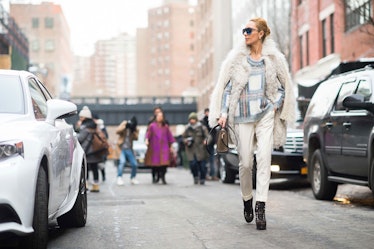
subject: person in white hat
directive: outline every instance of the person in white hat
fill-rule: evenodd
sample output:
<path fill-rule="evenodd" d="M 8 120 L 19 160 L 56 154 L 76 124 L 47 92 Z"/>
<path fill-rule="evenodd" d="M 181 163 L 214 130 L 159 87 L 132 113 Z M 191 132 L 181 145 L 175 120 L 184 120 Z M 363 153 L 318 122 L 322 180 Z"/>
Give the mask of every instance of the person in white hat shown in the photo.
<path fill-rule="evenodd" d="M 93 150 L 92 146 L 93 136 L 91 130 L 96 130 L 97 126 L 96 122 L 92 118 L 91 110 L 85 105 L 79 113 L 79 118 L 81 119 L 77 122 L 77 126 L 79 131 L 78 135 L 78 139 L 82 147 L 85 152 L 87 161 L 87 180 L 89 175 L 88 172 L 90 169 L 93 172 L 94 180 L 92 187 L 91 192 L 99 192 L 99 183 L 98 164 L 102 160 L 93 153 L 92 154 Z"/>
<path fill-rule="evenodd" d="M 75 125 L 75 129 L 78 133 L 79 132 L 81 124 L 82 124 L 83 120 L 89 118 L 87 119 L 92 119 L 92 114 L 89 108 L 87 107 L 89 106 L 83 106 L 82 110 L 79 112 L 78 117 L 79 115 L 79 119 L 76 123 Z"/>

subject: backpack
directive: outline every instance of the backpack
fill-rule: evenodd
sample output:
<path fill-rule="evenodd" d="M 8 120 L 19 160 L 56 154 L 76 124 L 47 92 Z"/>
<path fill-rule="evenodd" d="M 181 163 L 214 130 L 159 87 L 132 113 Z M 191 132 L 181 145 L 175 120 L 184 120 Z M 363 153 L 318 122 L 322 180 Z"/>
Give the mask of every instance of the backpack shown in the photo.
<path fill-rule="evenodd" d="M 97 129 L 92 132 L 91 131 L 92 137 L 92 152 L 88 153 L 90 154 L 94 154 L 99 157 L 106 157 L 109 153 L 109 144 L 105 135 L 103 131 L 99 129 Z"/>

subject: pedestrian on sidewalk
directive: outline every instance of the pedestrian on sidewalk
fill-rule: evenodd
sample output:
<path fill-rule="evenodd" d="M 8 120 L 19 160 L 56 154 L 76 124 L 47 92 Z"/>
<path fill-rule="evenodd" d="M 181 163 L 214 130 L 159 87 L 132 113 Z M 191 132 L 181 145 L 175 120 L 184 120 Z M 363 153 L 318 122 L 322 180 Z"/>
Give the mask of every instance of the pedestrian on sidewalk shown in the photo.
<path fill-rule="evenodd" d="M 265 207 L 268 197 L 269 184 L 271 173 L 270 168 L 273 145 L 276 149 L 285 143 L 287 125 L 294 123 L 295 115 L 295 102 L 289 70 L 285 57 L 277 48 L 275 42 L 269 37 L 270 31 L 266 21 L 262 18 L 254 18 L 249 21 L 243 30 L 244 39 L 242 43 L 231 51 L 223 62 L 217 83 L 211 97 L 209 120 L 210 126 L 214 127 L 217 123 L 222 127 L 229 125 L 233 126 L 238 140 L 239 168 L 240 187 L 244 206 L 244 218 L 249 224 L 254 218 L 253 213 L 252 172 L 254 153 L 256 149 L 257 170 L 255 204 L 256 225 L 257 229 L 262 230 L 266 229 Z"/>
<path fill-rule="evenodd" d="M 138 165 L 133 151 L 133 141 L 138 139 L 139 131 L 137 127 L 137 120 L 135 116 L 129 120 L 123 120 L 116 130 L 116 133 L 119 137 L 117 141 L 117 145 L 120 149 L 121 153 L 120 154 L 119 162 L 117 172 L 117 185 L 124 185 L 122 177 L 123 173 L 123 169 L 127 160 L 131 164 L 130 184 L 139 184 L 139 182 L 136 178 L 137 170 Z"/>
<path fill-rule="evenodd" d="M 99 182 L 98 163 L 103 162 L 103 157 L 98 154 L 94 152 L 92 143 L 94 138 L 93 139 L 94 133 L 97 129 L 97 125 L 93 118 L 92 119 L 92 114 L 88 107 L 85 105 L 79 113 L 80 118 L 78 128 L 79 126 L 78 140 L 86 154 L 87 166 L 88 170 L 87 171 L 87 180 L 89 177 L 89 171 L 92 170 L 93 174 L 94 181 L 90 192 L 99 192 Z"/>
<path fill-rule="evenodd" d="M 209 108 L 205 108 L 204 111 L 204 116 L 202 120 L 200 121 L 207 129 L 210 134 L 211 138 L 206 146 L 208 151 L 211 152 L 208 156 L 207 163 L 209 163 L 209 173 L 206 178 L 207 180 L 211 180 L 215 181 L 219 180 L 219 179 L 216 174 L 215 154 L 213 153 L 214 149 L 216 130 L 211 128 L 209 125 L 209 119 L 208 121 L 209 113 Z"/>
<path fill-rule="evenodd" d="M 146 145 L 148 146 L 145 158 L 145 165 L 152 167 L 152 179 L 153 183 L 158 183 L 161 178 L 162 184 L 167 184 L 165 177 L 167 170 L 167 168 L 170 164 L 173 151 L 172 145 L 175 141 L 175 140 L 169 127 L 166 123 L 164 117 L 164 112 L 160 111 L 156 113 L 155 119 L 148 127 L 146 134 Z"/>
<path fill-rule="evenodd" d="M 199 184 L 204 185 L 206 178 L 206 170 L 207 151 L 205 147 L 206 143 L 206 139 L 208 136 L 208 131 L 206 127 L 202 123 L 198 121 L 197 113 L 193 112 L 188 115 L 188 123 L 182 136 L 184 140 L 186 153 L 187 158 L 189 162 L 191 172 L 193 176 L 194 184 Z"/>
<path fill-rule="evenodd" d="M 103 133 L 108 141 L 109 138 L 109 134 L 108 133 L 103 119 L 100 119 L 97 115 L 93 115 L 94 117 L 94 119 L 98 127 Z M 98 164 L 99 171 L 101 172 L 102 177 L 102 181 L 105 182 L 106 178 L 106 174 L 105 167 L 107 159 L 107 156 L 104 156 L 103 161 Z"/>

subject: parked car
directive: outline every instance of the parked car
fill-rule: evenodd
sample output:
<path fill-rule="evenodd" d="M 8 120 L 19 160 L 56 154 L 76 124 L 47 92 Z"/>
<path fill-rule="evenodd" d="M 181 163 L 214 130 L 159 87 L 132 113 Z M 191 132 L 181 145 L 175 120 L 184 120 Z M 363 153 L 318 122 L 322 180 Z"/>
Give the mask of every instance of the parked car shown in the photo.
<path fill-rule="evenodd" d="M 145 138 L 146 128 L 144 127 L 140 127 L 139 130 L 138 140 L 133 141 L 133 149 L 134 155 L 137 161 L 139 169 L 140 168 L 146 167 L 144 163 L 145 163 L 145 154 L 147 149 L 147 145 L 145 143 Z M 130 162 L 126 162 L 126 167 L 131 167 L 129 163 Z"/>
<path fill-rule="evenodd" d="M 271 164 L 271 178 L 285 178 L 306 177 L 307 173 L 307 168 L 305 163 L 303 160 L 302 148 L 303 144 L 303 130 L 299 128 L 287 129 L 287 137 L 285 145 L 279 149 L 273 150 Z M 220 178 L 223 183 L 234 183 L 238 177 L 239 167 L 239 161 L 237 152 L 235 149 L 231 149 L 228 154 L 222 154 L 218 155 L 218 159 L 220 172 Z M 253 182 L 255 185 L 256 175 L 256 159 L 254 159 L 253 176 Z"/>
<path fill-rule="evenodd" d="M 37 77 L 27 71 L 0 70 L 0 189 L 0 240 L 7 241 L 10 237 L 19 239 L 21 248 L 47 248 L 48 236 L 48 224 L 56 219 L 60 227 L 85 227 L 87 216 L 86 175 L 86 166 L 85 155 L 78 141 L 72 126 L 63 119 L 77 113 L 77 106 L 70 102 L 51 98 L 50 94 Z"/>
<path fill-rule="evenodd" d="M 311 183 L 313 193 L 316 199 L 327 200 L 332 200 L 336 194 L 339 183 L 347 183 L 368 186 L 374 192 L 374 102 L 374 69 L 369 66 L 364 68 L 333 76 L 321 83 L 314 94 L 308 107 L 304 121 L 304 137 L 303 154 L 308 166 L 308 178 Z"/>

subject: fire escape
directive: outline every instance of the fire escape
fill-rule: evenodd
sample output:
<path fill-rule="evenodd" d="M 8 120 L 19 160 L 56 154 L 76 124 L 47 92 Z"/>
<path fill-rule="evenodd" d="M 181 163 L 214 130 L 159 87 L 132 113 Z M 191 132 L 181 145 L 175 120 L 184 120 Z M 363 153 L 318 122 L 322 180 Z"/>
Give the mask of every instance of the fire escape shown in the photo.
<path fill-rule="evenodd" d="M 9 15 L 4 9 L 0 3 L 0 69 L 10 69 L 27 70 L 29 65 L 29 45 L 27 37 L 23 34 L 21 30 L 13 19 Z"/>

